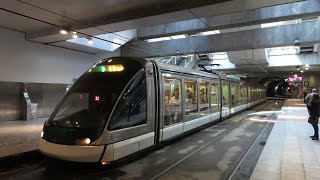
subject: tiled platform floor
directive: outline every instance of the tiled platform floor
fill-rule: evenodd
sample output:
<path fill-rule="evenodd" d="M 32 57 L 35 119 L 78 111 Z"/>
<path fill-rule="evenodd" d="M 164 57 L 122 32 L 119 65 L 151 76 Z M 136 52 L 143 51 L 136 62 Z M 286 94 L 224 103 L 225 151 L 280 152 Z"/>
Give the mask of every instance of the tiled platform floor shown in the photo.
<path fill-rule="evenodd" d="M 43 125 L 44 121 L 48 118 L 38 118 L 33 120 L 25 121 L 14 121 L 0 122 L 0 158 L 4 157 L 34 150 L 38 149 L 38 143 Z"/>
<path fill-rule="evenodd" d="M 307 121 L 308 113 L 304 103 L 303 105 L 303 100 L 289 99 L 285 103 L 269 137 L 250 179 L 253 180 L 293 180 L 320 180 L 320 141 L 314 141 L 308 136 L 313 135 L 313 128 Z"/>

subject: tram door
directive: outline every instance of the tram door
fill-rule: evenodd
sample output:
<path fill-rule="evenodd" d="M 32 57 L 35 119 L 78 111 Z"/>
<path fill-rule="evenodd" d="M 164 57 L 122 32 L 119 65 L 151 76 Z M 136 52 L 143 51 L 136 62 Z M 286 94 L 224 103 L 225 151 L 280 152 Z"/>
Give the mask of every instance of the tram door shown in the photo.
<path fill-rule="evenodd" d="M 162 112 L 161 113 L 160 136 L 160 141 L 166 140 L 183 133 L 182 109 L 182 81 L 180 77 L 173 75 L 175 74 L 162 73 L 162 104 L 161 108 Z"/>
<path fill-rule="evenodd" d="M 224 117 L 229 115 L 230 114 L 229 110 L 230 112 L 230 106 L 229 95 L 230 97 L 229 89 L 229 85 L 228 81 L 224 81 L 223 79 L 222 84 L 222 109 L 221 113 L 222 112 L 221 116 Z"/>
<path fill-rule="evenodd" d="M 213 83 L 210 83 L 210 95 L 209 97 L 210 107 L 211 121 L 219 120 L 220 116 L 220 93 L 220 87 L 218 81 L 214 81 Z"/>

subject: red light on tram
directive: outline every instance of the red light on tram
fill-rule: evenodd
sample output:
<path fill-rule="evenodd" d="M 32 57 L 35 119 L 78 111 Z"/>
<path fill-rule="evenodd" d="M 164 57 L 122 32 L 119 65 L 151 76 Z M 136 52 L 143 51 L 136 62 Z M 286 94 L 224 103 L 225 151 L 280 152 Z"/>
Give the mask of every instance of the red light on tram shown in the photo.
<path fill-rule="evenodd" d="M 84 99 L 84 95 L 82 94 L 81 93 L 79 97 L 81 101 L 82 100 Z"/>
<path fill-rule="evenodd" d="M 94 100 L 98 102 L 100 101 L 100 96 L 94 96 Z"/>

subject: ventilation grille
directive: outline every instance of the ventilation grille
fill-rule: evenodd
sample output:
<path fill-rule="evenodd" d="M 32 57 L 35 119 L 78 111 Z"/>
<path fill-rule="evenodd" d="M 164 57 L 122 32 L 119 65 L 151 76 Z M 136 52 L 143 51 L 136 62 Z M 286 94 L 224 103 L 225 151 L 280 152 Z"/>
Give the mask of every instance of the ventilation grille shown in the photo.
<path fill-rule="evenodd" d="M 204 60 L 209 60 L 208 54 L 206 53 L 202 54 L 197 54 L 198 60 L 201 60 L 199 61 Z"/>
<path fill-rule="evenodd" d="M 316 44 L 310 44 L 308 45 L 300 45 L 300 52 L 301 54 L 314 53 L 318 52 L 318 46 L 320 45 Z"/>

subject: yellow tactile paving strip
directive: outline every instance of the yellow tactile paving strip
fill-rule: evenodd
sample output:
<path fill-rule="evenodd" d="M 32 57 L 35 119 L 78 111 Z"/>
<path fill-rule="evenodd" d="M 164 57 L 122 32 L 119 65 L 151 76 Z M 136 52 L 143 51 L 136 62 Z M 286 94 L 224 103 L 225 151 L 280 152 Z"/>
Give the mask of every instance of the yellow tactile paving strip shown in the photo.
<path fill-rule="evenodd" d="M 27 121 L 14 121 L 0 122 L 0 158 L 8 156 L 22 153 L 38 149 L 38 144 L 40 136 L 44 121 L 47 119 L 45 118 L 38 118 L 40 119 L 35 119 Z"/>
<path fill-rule="evenodd" d="M 284 180 L 320 180 L 320 141 L 313 141 L 308 137 L 313 134 L 313 127 L 307 122 L 308 114 L 307 110 L 302 100 L 292 99 L 288 99 L 285 103 L 269 137 L 250 179 L 253 180 L 263 179 L 277 180 L 279 179 Z"/>

